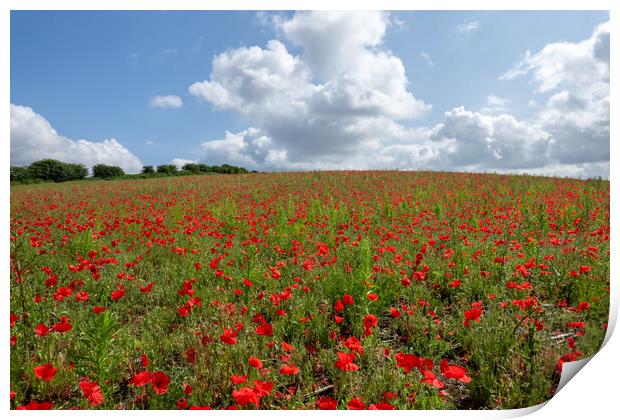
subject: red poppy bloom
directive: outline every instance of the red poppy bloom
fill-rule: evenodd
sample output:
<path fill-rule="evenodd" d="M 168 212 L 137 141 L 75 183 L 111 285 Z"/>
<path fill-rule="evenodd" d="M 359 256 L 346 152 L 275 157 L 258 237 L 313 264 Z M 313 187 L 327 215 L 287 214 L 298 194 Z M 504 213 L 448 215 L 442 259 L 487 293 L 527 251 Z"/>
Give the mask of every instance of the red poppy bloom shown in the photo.
<path fill-rule="evenodd" d="M 85 380 L 79 383 L 83 396 L 87 398 L 90 401 L 91 405 L 95 407 L 101 405 L 104 401 L 104 396 L 100 387 L 95 381 L 92 382 Z"/>
<path fill-rule="evenodd" d="M 294 364 L 292 365 L 286 365 L 282 367 L 281 366 L 280 372 L 281 374 L 286 375 L 297 375 L 295 374 L 299 373 L 299 368 L 297 368 Z"/>
<path fill-rule="evenodd" d="M 266 323 L 261 325 L 257 326 L 256 330 L 256 334 L 259 335 L 267 336 L 271 336 L 273 332 L 273 328 L 272 325 Z"/>
<path fill-rule="evenodd" d="M 475 308 L 470 310 L 466 310 L 464 313 L 465 319 L 463 323 L 464 326 L 469 326 L 469 321 L 473 321 L 480 322 L 480 316 L 482 315 L 483 309 L 481 308 Z"/>
<path fill-rule="evenodd" d="M 394 410 L 395 408 L 396 407 L 388 403 L 377 403 L 375 404 L 371 404 L 368 409 L 371 410 Z"/>
<path fill-rule="evenodd" d="M 231 378 L 231 382 L 236 385 L 246 382 L 248 376 L 247 375 L 243 376 L 237 375 L 232 375 Z"/>
<path fill-rule="evenodd" d="M 365 407 L 365 403 L 358 397 L 354 397 L 348 402 L 348 406 L 347 404 L 349 410 L 363 410 Z"/>
<path fill-rule="evenodd" d="M 421 369 L 422 365 L 419 358 L 416 355 L 400 353 L 395 354 L 395 359 L 397 362 L 397 366 L 403 369 L 407 374 L 414 368 Z"/>
<path fill-rule="evenodd" d="M 232 396 L 235 400 L 238 405 L 244 406 L 250 404 L 254 404 L 256 408 L 260 403 L 260 398 L 253 389 L 245 387 L 238 390 L 232 390 Z"/>
<path fill-rule="evenodd" d="M 266 396 L 270 394 L 272 392 L 273 388 L 273 383 L 271 382 L 264 382 L 257 380 L 253 382 L 254 384 L 254 392 L 260 397 Z"/>
<path fill-rule="evenodd" d="M 337 401 L 332 398 L 328 396 L 324 396 L 324 397 L 319 398 L 316 403 L 317 407 L 322 410 L 336 410 L 337 408 Z"/>
<path fill-rule="evenodd" d="M 156 393 L 159 395 L 165 394 L 168 390 L 168 385 L 169 387 L 170 380 L 168 376 L 165 372 L 161 371 L 156 371 L 158 372 L 153 373 L 151 377 L 151 383 L 152 383 Z"/>
<path fill-rule="evenodd" d="M 237 332 L 231 329 L 225 328 L 224 327 L 224 332 L 220 337 L 221 341 L 225 343 L 225 344 L 232 345 L 236 344 L 237 342 L 236 335 L 237 337 Z"/>
<path fill-rule="evenodd" d="M 359 366 L 353 362 L 356 356 L 356 353 L 351 353 L 337 352 L 338 359 L 335 363 L 335 367 L 340 370 L 345 371 L 355 371 L 359 370 Z"/>
<path fill-rule="evenodd" d="M 41 323 L 39 324 L 38 324 L 36 330 L 35 328 L 35 332 L 38 334 L 36 335 L 43 337 L 49 334 L 50 330 L 47 326 Z"/>
<path fill-rule="evenodd" d="M 44 365 L 40 365 L 35 367 L 34 370 L 35 375 L 40 379 L 47 382 L 54 378 L 55 375 L 58 370 L 59 369 L 52 367 L 54 366 L 50 364 L 46 364 Z"/>
<path fill-rule="evenodd" d="M 354 299 L 350 294 L 344 294 L 342 298 L 342 303 L 345 305 L 353 305 L 355 304 Z"/>
<path fill-rule="evenodd" d="M 250 366 L 256 368 L 256 369 L 260 369 L 264 366 L 263 365 L 262 361 L 254 356 L 250 356 L 248 360 Z"/>
<path fill-rule="evenodd" d="M 60 317 L 60 322 L 56 323 L 53 327 L 53 330 L 60 333 L 66 332 L 72 329 L 72 327 L 69 322 L 69 318 L 65 317 Z"/>
<path fill-rule="evenodd" d="M 140 387 L 144 386 L 150 383 L 152 374 L 148 371 L 144 371 L 137 373 L 129 382 L 129 384 Z"/>
<path fill-rule="evenodd" d="M 53 407 L 51 402 L 40 402 L 32 401 L 26 405 L 19 406 L 18 405 L 17 410 L 51 410 Z"/>
<path fill-rule="evenodd" d="M 449 365 L 446 359 L 442 359 L 440 363 L 440 370 L 442 374 L 445 378 L 449 378 L 456 379 L 462 382 L 467 383 L 471 382 L 471 378 L 466 375 L 467 371 L 466 369 L 460 366 L 454 365 Z"/>

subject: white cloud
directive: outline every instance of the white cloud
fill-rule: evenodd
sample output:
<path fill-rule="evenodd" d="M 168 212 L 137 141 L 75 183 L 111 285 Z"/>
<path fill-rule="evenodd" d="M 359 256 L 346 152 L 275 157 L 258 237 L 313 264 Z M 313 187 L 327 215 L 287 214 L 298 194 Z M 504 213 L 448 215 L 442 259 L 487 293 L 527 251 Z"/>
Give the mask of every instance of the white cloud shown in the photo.
<path fill-rule="evenodd" d="M 364 148 L 391 140 L 404 130 L 398 121 L 417 117 L 431 108 L 408 91 L 408 82 L 402 61 L 382 45 L 390 15 L 382 12 L 298 12 L 289 19 L 278 15 L 269 19 L 262 15 L 261 19 L 273 22 L 286 40 L 301 47 L 302 55 L 292 55 L 282 41 L 270 40 L 265 47 L 242 47 L 219 54 L 213 59 L 211 79 L 190 85 L 189 93 L 212 103 L 215 109 L 234 111 L 260 129 L 268 138 L 274 153 L 269 159 L 274 164 L 286 157 L 289 166 L 303 167 L 309 163 L 342 160 Z M 227 153 L 237 150 L 251 150 L 233 134 L 227 133 L 226 139 L 210 142 L 209 150 L 213 156 L 216 147 L 221 147 Z M 259 163 L 256 156 L 249 154 L 246 164 Z"/>
<path fill-rule="evenodd" d="M 47 158 L 55 159 L 70 163 L 82 163 L 89 169 L 97 163 L 119 166 L 129 173 L 139 172 L 142 167 L 142 163 L 139 158 L 134 155 L 114 138 L 96 142 L 85 140 L 72 140 L 57 133 L 47 120 L 28 107 L 10 104 L 10 143 L 11 165 L 21 166 L 30 164 L 34 161 Z"/>
<path fill-rule="evenodd" d="M 466 21 L 457 26 L 456 31 L 460 34 L 468 35 L 479 30 L 480 26 L 478 21 Z"/>
<path fill-rule="evenodd" d="M 526 75 L 531 75 L 537 93 L 547 95 L 546 103 L 540 105 L 536 121 L 557 139 L 551 155 L 561 163 L 572 164 L 581 164 L 589 162 L 604 162 L 609 161 L 610 116 L 609 101 L 610 88 L 609 47 L 610 22 L 605 22 L 595 28 L 591 37 L 579 43 L 560 42 L 548 44 L 537 53 L 526 52 L 524 56 L 515 66 L 500 77 L 503 81 Z"/>
<path fill-rule="evenodd" d="M 182 99 L 178 96 L 174 95 L 158 95 L 151 98 L 150 103 L 150 107 L 155 108 L 178 108 L 182 107 L 183 103 Z"/>
<path fill-rule="evenodd" d="M 287 151 L 283 149 L 279 149 L 275 147 L 271 138 L 259 129 L 251 127 L 238 133 L 234 133 L 226 132 L 224 139 L 210 141 L 202 143 L 201 148 L 204 154 L 204 161 L 211 164 L 222 164 L 226 163 L 238 166 L 242 166 L 250 168 L 280 168 L 288 166 L 287 157 Z"/>
<path fill-rule="evenodd" d="M 197 161 L 195 160 L 179 158 L 174 158 L 170 163 L 171 165 L 175 165 L 178 169 L 182 169 L 182 168 L 185 164 L 192 163 L 197 163 Z"/>
<path fill-rule="evenodd" d="M 211 103 L 215 109 L 232 111 L 254 127 L 236 133 L 228 132 L 221 139 L 204 142 L 201 146 L 204 161 L 215 164 L 227 163 L 260 169 L 397 168 L 540 173 L 579 176 L 607 175 L 609 139 L 608 84 L 609 77 L 604 26 L 597 29 L 591 39 L 577 44 L 562 44 L 562 54 L 556 53 L 552 43 L 536 54 L 529 53 L 503 79 L 532 73 L 538 94 L 548 95 L 547 104 L 538 106 L 539 118 L 521 121 L 509 114 L 510 100 L 490 93 L 479 113 L 458 106 L 445 113 L 443 121 L 433 127 L 410 128 L 410 122 L 431 107 L 412 95 L 402 61 L 382 44 L 391 16 L 382 12 L 297 12 L 291 17 L 261 14 L 260 20 L 274 25 L 281 38 L 269 41 L 265 48 L 256 46 L 231 49 L 214 57 L 210 79 L 192 84 L 188 89 L 191 94 Z M 586 71 L 584 64 L 574 65 L 565 62 L 581 62 L 585 48 L 593 66 L 583 80 L 570 72 Z M 463 34 L 479 29 L 478 22 L 465 22 Z M 291 44 L 301 47 L 298 54 L 293 54 Z M 549 61 L 541 58 L 549 53 Z"/>

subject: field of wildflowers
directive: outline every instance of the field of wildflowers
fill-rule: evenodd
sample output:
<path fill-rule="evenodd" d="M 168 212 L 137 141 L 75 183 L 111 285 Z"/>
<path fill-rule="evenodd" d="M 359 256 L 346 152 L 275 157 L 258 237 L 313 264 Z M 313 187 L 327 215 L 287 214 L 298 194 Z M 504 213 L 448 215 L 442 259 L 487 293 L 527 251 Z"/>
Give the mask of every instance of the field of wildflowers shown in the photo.
<path fill-rule="evenodd" d="M 609 312 L 609 181 L 432 172 L 357 171 L 255 174 L 12 186 L 10 219 L 11 407 L 17 409 L 229 409 L 425 409 L 518 408 L 538 404 L 552 397 L 563 363 L 593 355 L 603 343 Z"/>

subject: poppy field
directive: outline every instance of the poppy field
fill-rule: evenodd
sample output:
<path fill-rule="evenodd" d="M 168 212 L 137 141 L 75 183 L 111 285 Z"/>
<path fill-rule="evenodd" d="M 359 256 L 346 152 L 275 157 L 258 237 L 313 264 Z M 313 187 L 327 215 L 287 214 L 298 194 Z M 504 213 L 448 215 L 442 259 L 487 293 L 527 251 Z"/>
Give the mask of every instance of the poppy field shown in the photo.
<path fill-rule="evenodd" d="M 534 406 L 551 398 L 557 386 L 563 363 L 594 355 L 604 340 L 609 312 L 610 226 L 609 181 L 484 174 L 423 172 L 353 171 L 194 176 L 139 180 L 85 181 L 12 187 L 10 205 L 10 376 L 12 409 L 504 409 Z"/>

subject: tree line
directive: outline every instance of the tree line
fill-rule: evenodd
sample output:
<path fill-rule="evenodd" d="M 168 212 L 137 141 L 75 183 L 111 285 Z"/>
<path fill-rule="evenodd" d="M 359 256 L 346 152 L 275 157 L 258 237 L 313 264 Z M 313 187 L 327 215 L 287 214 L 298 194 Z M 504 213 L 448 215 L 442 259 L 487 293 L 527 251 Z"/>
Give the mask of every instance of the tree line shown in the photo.
<path fill-rule="evenodd" d="M 148 165 L 143 167 L 140 174 L 126 174 L 121 167 L 102 164 L 92 166 L 92 179 L 110 179 L 121 178 L 125 179 L 185 175 L 193 175 L 214 173 L 221 174 L 237 174 L 254 173 L 258 171 L 250 171 L 243 167 L 239 167 L 227 164 L 213 166 L 199 163 L 187 163 L 180 169 L 174 165 L 160 165 L 156 166 Z M 15 183 L 60 182 L 86 179 L 89 174 L 85 165 L 79 164 L 67 163 L 52 159 L 43 159 L 22 167 L 10 166 L 10 182 Z"/>

